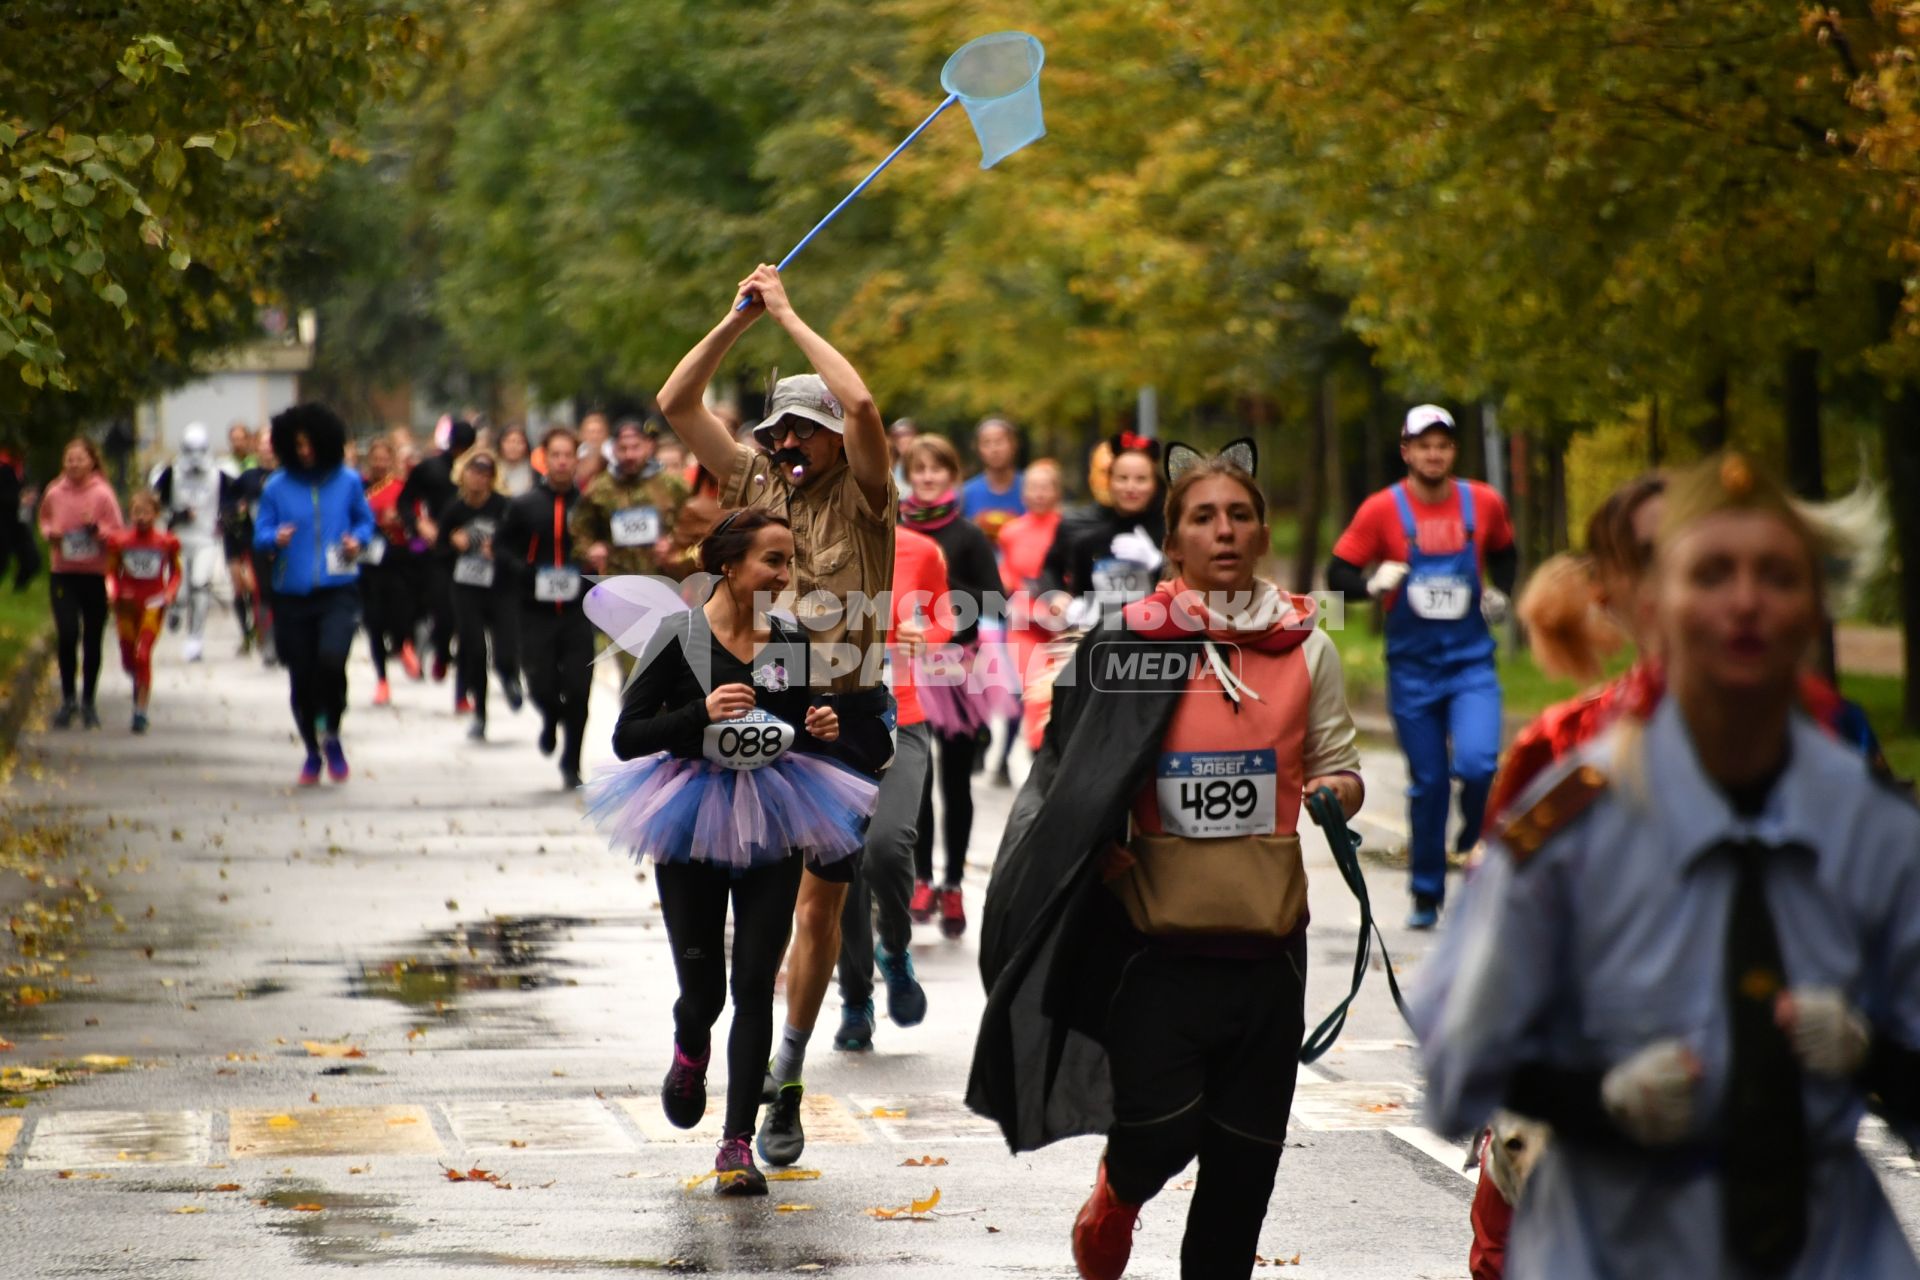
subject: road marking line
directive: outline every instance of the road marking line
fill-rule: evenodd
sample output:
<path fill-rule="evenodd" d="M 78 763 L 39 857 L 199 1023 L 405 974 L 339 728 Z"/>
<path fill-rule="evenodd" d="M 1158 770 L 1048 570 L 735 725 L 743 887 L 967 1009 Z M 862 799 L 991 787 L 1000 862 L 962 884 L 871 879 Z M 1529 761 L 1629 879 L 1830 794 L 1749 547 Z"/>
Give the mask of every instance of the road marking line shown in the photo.
<path fill-rule="evenodd" d="M 123 1167 L 129 1165 L 188 1165 L 206 1163 L 210 1158 L 210 1114 L 203 1112 L 181 1111 L 150 1112 L 71 1110 L 45 1113 L 38 1120 L 23 1165 L 27 1168 Z"/>
<path fill-rule="evenodd" d="M 1441 1137 L 1422 1126 L 1395 1126 L 1387 1130 L 1391 1135 L 1477 1186 L 1480 1170 L 1464 1168 L 1469 1154 L 1466 1149 Z"/>

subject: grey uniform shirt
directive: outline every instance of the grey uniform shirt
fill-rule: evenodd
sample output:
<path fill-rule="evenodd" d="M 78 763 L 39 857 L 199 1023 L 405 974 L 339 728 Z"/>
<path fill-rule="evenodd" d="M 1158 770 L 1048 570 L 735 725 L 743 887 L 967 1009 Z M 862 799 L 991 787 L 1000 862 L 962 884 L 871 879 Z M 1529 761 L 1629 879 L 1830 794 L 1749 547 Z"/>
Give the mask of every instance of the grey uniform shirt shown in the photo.
<path fill-rule="evenodd" d="M 1723 965 L 1735 870 L 1722 842 L 1747 839 L 1795 848 L 1767 856 L 1766 888 L 1790 985 L 1836 987 L 1869 1018 L 1875 1035 L 1920 1048 L 1920 809 L 1871 778 L 1862 759 L 1795 713 L 1788 767 L 1757 818 L 1740 818 L 1704 773 L 1673 698 L 1667 698 L 1643 729 L 1618 726 L 1538 781 L 1513 811 L 1522 813 L 1574 769 L 1592 764 L 1610 780 L 1601 796 L 1519 863 L 1496 835 L 1424 975 L 1413 1007 L 1428 1077 L 1429 1124 L 1456 1136 L 1480 1126 L 1503 1099 L 1513 1069 L 1527 1063 L 1605 1070 L 1658 1039 L 1682 1039 L 1703 1063 L 1692 1133 L 1682 1150 L 1625 1157 L 1556 1142 L 1531 1174 L 1506 1253 L 1509 1280 L 1617 1277 L 1743 1277 L 1722 1251 L 1720 1186 L 1714 1160 L 1731 1054 Z M 1812 1168 L 1808 1247 L 1788 1275 L 1795 1280 L 1920 1279 L 1920 1266 L 1855 1138 L 1866 1103 L 1857 1084 L 1806 1075 L 1803 1093 Z M 1920 1124 L 1908 1124 L 1901 1137 L 1920 1145 Z"/>

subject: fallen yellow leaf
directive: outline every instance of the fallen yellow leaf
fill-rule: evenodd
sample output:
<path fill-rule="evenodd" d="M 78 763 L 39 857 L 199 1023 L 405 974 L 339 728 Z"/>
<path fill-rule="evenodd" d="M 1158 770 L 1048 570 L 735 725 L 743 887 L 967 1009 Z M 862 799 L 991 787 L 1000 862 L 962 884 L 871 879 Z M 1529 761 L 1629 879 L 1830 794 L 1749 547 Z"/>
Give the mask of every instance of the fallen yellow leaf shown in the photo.
<path fill-rule="evenodd" d="M 782 1169 L 766 1173 L 767 1181 L 808 1181 L 820 1179 L 822 1175 L 820 1171 L 807 1169 Z"/>
<path fill-rule="evenodd" d="M 124 1056 L 116 1056 L 100 1054 L 88 1054 L 81 1058 L 82 1064 L 93 1067 L 110 1068 L 122 1068 L 131 1065 L 131 1058 Z"/>
<path fill-rule="evenodd" d="M 783 1204 L 776 1206 L 776 1213 L 792 1213 L 814 1211 L 814 1206 L 807 1204 Z"/>
<path fill-rule="evenodd" d="M 171 1211 L 175 1215 L 200 1214 L 205 1212 L 204 1207 L 190 1205 L 181 1207 Z"/>
<path fill-rule="evenodd" d="M 289 1129 L 298 1127 L 299 1122 L 289 1115 L 280 1114 L 270 1117 L 267 1123 L 270 1129 Z"/>
<path fill-rule="evenodd" d="M 216 1185 L 212 1190 L 216 1192 L 236 1192 L 242 1189 L 240 1184 L 232 1183 Z"/>
<path fill-rule="evenodd" d="M 908 1118 L 908 1112 L 904 1109 L 875 1108 L 871 1113 L 871 1118 L 893 1120 Z"/>
<path fill-rule="evenodd" d="M 303 1203 L 291 1206 L 292 1211 L 299 1212 L 321 1212 L 325 1211 L 326 1206 L 316 1203 Z"/>
<path fill-rule="evenodd" d="M 351 1044 L 322 1042 L 308 1040 L 301 1042 L 310 1056 L 326 1058 L 362 1058 L 366 1056 L 363 1050 Z"/>

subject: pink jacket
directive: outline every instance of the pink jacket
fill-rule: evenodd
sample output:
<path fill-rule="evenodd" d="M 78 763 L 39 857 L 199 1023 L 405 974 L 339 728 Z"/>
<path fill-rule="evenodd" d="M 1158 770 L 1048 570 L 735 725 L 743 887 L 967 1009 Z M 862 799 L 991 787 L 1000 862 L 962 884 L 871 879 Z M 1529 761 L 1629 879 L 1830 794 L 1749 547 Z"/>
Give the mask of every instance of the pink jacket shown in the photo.
<path fill-rule="evenodd" d="M 70 484 L 64 474 L 46 486 L 41 497 L 38 516 L 41 533 L 46 537 L 51 551 L 53 572 L 105 574 L 107 567 L 106 535 L 124 524 L 112 486 L 97 472 L 79 485 Z M 82 553 L 70 557 L 68 549 Z M 87 535 L 88 526 L 93 526 L 91 536 Z"/>

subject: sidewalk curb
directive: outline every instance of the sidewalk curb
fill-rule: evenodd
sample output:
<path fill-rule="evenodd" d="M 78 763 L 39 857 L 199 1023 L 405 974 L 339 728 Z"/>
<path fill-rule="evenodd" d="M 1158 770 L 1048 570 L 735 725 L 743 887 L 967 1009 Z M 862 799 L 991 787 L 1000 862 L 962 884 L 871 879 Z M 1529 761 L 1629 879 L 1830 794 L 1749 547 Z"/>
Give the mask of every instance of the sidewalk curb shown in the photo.
<path fill-rule="evenodd" d="M 0 688 L 0 761 L 11 757 L 33 706 L 41 683 L 54 655 L 55 638 L 52 628 L 48 627 L 23 651 L 17 664 Z"/>

